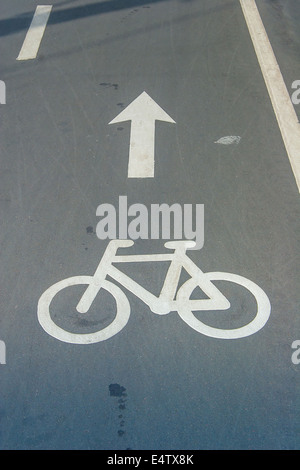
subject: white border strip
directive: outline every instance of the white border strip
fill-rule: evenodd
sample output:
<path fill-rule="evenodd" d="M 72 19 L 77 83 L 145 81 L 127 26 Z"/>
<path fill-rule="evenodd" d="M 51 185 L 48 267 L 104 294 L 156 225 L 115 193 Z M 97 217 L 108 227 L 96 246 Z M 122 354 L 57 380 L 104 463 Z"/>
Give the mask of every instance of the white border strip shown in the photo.
<path fill-rule="evenodd" d="M 255 50 L 263 75 L 280 129 L 294 175 L 300 193 L 300 125 L 279 67 L 256 5 L 255 0 L 240 0 L 240 2 Z"/>
<path fill-rule="evenodd" d="M 36 58 L 45 29 L 52 9 L 52 5 L 37 5 L 32 21 L 23 43 L 22 47 L 18 56 L 16 60 L 25 60 L 32 59 Z"/>

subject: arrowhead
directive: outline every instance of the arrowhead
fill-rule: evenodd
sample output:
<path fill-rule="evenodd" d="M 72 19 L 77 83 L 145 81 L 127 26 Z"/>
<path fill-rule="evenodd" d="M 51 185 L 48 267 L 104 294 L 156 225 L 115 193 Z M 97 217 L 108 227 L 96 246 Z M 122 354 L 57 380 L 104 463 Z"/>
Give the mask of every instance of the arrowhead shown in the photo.
<path fill-rule="evenodd" d="M 138 120 L 142 121 L 157 120 L 175 123 L 175 122 L 154 100 L 145 92 L 140 95 L 132 102 L 119 114 L 111 121 L 110 120 L 109 124 L 113 124 L 126 121 L 131 121 Z"/>

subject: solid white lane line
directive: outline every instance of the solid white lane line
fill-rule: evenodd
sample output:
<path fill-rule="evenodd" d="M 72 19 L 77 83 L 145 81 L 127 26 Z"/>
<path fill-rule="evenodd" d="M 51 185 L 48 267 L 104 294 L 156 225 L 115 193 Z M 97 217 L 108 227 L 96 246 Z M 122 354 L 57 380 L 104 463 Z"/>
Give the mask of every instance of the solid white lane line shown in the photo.
<path fill-rule="evenodd" d="M 16 60 L 25 60 L 32 59 L 36 58 L 45 29 L 52 9 L 52 5 L 37 5 L 32 21 L 23 43 L 22 47 L 18 56 Z"/>
<path fill-rule="evenodd" d="M 255 0 L 240 0 L 240 2 L 255 50 L 262 72 L 279 126 L 292 169 L 300 192 L 300 125 L 294 108 L 272 48 L 255 2 Z"/>

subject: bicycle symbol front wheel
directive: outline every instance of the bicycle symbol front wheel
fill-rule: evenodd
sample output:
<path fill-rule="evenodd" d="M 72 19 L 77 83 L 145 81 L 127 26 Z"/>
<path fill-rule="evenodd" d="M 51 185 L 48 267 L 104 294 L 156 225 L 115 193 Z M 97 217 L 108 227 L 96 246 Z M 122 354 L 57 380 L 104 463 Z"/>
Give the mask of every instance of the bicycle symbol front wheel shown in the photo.
<path fill-rule="evenodd" d="M 118 333 L 124 328 L 128 321 L 130 314 L 130 304 L 125 294 L 119 287 L 108 281 L 104 280 L 100 287 L 107 291 L 115 298 L 117 310 L 114 320 L 106 327 L 98 331 L 91 333 L 73 333 L 65 330 L 57 325 L 53 320 L 50 313 L 50 304 L 56 294 L 67 287 L 77 285 L 90 285 L 93 281 L 93 276 L 74 276 L 58 282 L 47 289 L 40 298 L 38 304 L 38 319 L 41 326 L 48 334 L 57 339 L 64 342 L 76 344 L 87 344 L 100 342 L 110 338 Z"/>
<path fill-rule="evenodd" d="M 232 329 L 223 329 L 210 326 L 198 319 L 194 314 L 192 310 L 187 306 L 190 301 L 190 297 L 193 291 L 199 284 L 192 278 L 185 282 L 178 291 L 177 298 L 179 304 L 178 313 L 183 320 L 192 328 L 200 333 L 210 337 L 222 339 L 236 339 L 249 336 L 257 332 L 264 327 L 270 316 L 271 308 L 269 299 L 263 290 L 253 282 L 241 276 L 234 274 L 222 272 L 210 272 L 203 274 L 211 281 L 228 281 L 244 287 L 256 298 L 257 308 L 256 314 L 252 321 L 241 327 Z M 194 311 L 198 309 L 196 307 Z"/>

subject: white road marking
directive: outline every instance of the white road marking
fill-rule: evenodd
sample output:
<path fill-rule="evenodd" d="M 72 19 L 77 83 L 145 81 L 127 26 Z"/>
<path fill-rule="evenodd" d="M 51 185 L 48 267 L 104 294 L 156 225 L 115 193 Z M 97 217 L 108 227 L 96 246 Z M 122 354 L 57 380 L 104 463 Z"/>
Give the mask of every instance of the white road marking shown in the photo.
<path fill-rule="evenodd" d="M 119 287 L 106 280 L 102 281 L 101 288 L 112 294 L 116 301 L 116 316 L 112 323 L 100 330 L 93 333 L 86 333 L 82 334 L 69 332 L 55 324 L 50 314 L 49 307 L 51 301 L 54 296 L 63 289 L 70 286 L 85 284 L 90 285 L 93 280 L 92 276 L 77 276 L 65 279 L 53 285 L 45 291 L 39 300 L 38 305 L 38 319 L 41 326 L 48 334 L 57 339 L 64 342 L 76 344 L 89 344 L 106 340 L 115 335 L 126 326 L 130 315 L 130 306 L 127 297 Z"/>
<path fill-rule="evenodd" d="M 112 120 L 109 124 L 113 124 L 126 121 L 132 121 L 131 129 L 129 155 L 128 174 L 128 178 L 145 178 L 154 177 L 154 159 L 155 137 L 155 121 L 158 120 L 174 123 L 176 122 L 145 92 L 144 92 L 124 109 L 117 117 Z"/>
<path fill-rule="evenodd" d="M 214 143 L 226 145 L 236 144 L 236 145 L 240 143 L 241 137 L 239 136 L 226 136 L 222 137 L 216 141 Z"/>
<path fill-rule="evenodd" d="M 241 5 L 249 31 L 260 66 L 269 94 L 278 123 L 294 175 L 300 193 L 300 125 L 294 108 L 271 45 L 256 5 L 255 0 L 240 0 Z"/>
<path fill-rule="evenodd" d="M 196 244 L 192 241 L 179 240 L 165 243 L 165 247 L 174 251 L 170 253 L 135 255 L 116 255 L 118 248 L 133 246 L 134 241 L 130 240 L 111 240 L 93 276 L 75 276 L 58 282 L 47 289 L 40 298 L 38 304 L 38 320 L 43 329 L 50 335 L 62 341 L 77 344 L 85 344 L 103 341 L 115 335 L 123 329 L 129 320 L 130 312 L 130 305 L 127 297 L 121 288 L 106 279 L 107 276 L 136 296 L 148 306 L 153 313 L 160 315 L 165 315 L 171 312 L 177 311 L 180 317 L 192 328 L 198 332 L 214 338 L 231 339 L 240 338 L 254 334 L 264 326 L 270 317 L 271 305 L 267 296 L 261 288 L 248 279 L 234 274 L 218 272 L 211 272 L 205 273 L 186 255 L 186 251 Z M 88 286 L 78 303 L 76 308 L 79 313 L 84 314 L 88 312 L 99 291 L 103 288 L 113 295 L 116 302 L 117 313 L 112 323 L 101 330 L 91 333 L 84 334 L 68 332 L 55 323 L 50 312 L 50 305 L 54 296 L 66 287 L 84 284 Z M 194 315 L 193 311 L 227 310 L 230 306 L 230 302 L 212 281 L 216 280 L 229 281 L 246 288 L 256 299 L 257 311 L 254 319 L 249 318 L 250 322 L 238 328 L 224 330 L 207 325 Z M 147 262 L 164 262 L 171 261 L 158 297 L 115 266 L 116 263 Z M 197 286 L 207 295 L 207 299 L 191 299 L 191 294 Z M 183 268 L 191 277 L 178 289 L 178 285 Z"/>
<path fill-rule="evenodd" d="M 52 9 L 52 5 L 37 5 L 32 21 L 23 43 L 22 47 L 18 56 L 16 60 L 27 60 L 36 58 L 45 29 Z"/>

